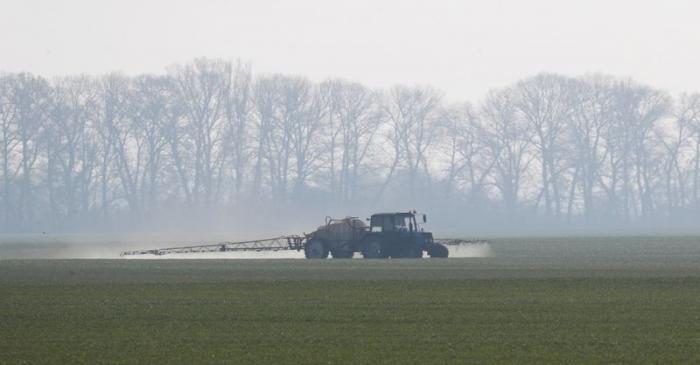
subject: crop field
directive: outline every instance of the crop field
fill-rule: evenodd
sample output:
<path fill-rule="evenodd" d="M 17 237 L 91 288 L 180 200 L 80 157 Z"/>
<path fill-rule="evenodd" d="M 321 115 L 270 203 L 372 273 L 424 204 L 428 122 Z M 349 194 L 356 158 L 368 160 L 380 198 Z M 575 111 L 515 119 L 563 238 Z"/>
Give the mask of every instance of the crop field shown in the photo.
<path fill-rule="evenodd" d="M 700 237 L 653 237 L 492 239 L 488 257 L 410 260 L 210 260 L 38 259 L 0 259 L 0 364 L 83 363 L 249 363 L 253 364 L 304 363 L 342 364 L 353 363 L 700 363 Z M 18 249 L 10 243 L 1 243 L 0 254 Z"/>

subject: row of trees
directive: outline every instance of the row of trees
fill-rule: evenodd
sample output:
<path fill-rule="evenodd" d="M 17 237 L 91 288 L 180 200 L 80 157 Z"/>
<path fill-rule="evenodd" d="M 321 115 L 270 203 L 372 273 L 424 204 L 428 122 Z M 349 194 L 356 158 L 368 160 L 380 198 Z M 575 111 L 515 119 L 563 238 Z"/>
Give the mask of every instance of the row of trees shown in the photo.
<path fill-rule="evenodd" d="M 597 75 L 574 78 L 553 74 L 540 74 L 488 94 L 480 104 L 448 104 L 433 88 L 397 86 L 389 90 L 371 90 L 358 83 L 337 80 L 314 83 L 304 78 L 281 75 L 253 75 L 248 65 L 227 61 L 202 59 L 170 68 L 166 74 L 131 77 L 115 74 L 98 77 L 79 76 L 49 80 L 29 74 L 0 75 L 0 226 L 2 231 L 76 230 L 88 228 L 156 229 L 166 222 L 201 225 L 236 218 L 244 220 L 263 215 L 267 219 L 283 218 L 293 212 L 365 212 L 382 208 L 398 211 L 417 206 L 438 214 L 440 221 L 465 226 L 493 223 L 502 226 L 532 225 L 601 227 L 607 225 L 693 226 L 700 216 L 700 94 L 684 95 L 674 100 L 666 93 L 632 81 Z"/>

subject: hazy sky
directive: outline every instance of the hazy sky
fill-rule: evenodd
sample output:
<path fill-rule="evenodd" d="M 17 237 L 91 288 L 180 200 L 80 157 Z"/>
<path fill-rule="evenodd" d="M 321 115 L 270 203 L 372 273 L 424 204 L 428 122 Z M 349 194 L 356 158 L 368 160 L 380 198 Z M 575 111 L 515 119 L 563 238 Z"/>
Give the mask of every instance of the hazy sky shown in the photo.
<path fill-rule="evenodd" d="M 121 70 L 129 74 L 163 72 L 166 66 L 200 57 L 238 58 L 250 62 L 257 73 L 280 72 L 306 75 L 315 80 L 338 77 L 359 81 L 376 88 L 396 84 L 430 84 L 445 91 L 450 100 L 479 99 L 489 89 L 507 85 L 522 77 L 542 71 L 551 71 L 574 75 L 590 72 L 601 72 L 632 77 L 674 93 L 700 90 L 700 2 L 688 0 L 644 1 L 618 0 L 563 1 L 559 0 L 407 1 L 258 0 L 254 1 L 158 0 L 0 0 L 0 72 L 28 71 L 47 76 L 84 73 L 94 74 Z"/>

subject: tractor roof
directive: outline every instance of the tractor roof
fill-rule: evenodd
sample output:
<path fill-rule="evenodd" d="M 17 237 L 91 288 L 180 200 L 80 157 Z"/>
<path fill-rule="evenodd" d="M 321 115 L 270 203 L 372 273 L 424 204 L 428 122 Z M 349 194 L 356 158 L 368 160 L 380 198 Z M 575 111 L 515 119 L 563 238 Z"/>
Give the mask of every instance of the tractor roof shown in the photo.
<path fill-rule="evenodd" d="M 415 215 L 414 213 L 410 212 L 395 212 L 391 213 L 376 213 L 371 215 L 374 216 L 388 216 L 386 215 L 393 216 L 397 216 L 395 215 L 404 216 L 411 216 Z"/>

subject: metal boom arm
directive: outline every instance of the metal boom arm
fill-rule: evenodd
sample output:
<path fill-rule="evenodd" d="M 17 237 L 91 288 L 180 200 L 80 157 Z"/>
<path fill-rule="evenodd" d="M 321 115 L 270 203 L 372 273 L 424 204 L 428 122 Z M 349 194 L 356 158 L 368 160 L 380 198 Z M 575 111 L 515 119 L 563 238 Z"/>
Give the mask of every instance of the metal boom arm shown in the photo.
<path fill-rule="evenodd" d="M 178 253 L 192 253 L 215 252 L 255 251 L 302 250 L 303 246 L 304 237 L 296 235 L 290 235 L 258 240 L 230 242 L 223 242 L 215 244 L 199 245 L 176 247 L 145 250 L 125 251 L 121 252 L 120 256 L 144 255 L 148 254 L 159 255 Z"/>
<path fill-rule="evenodd" d="M 433 242 L 439 243 L 446 246 L 453 246 L 464 245 L 473 244 L 471 245 L 480 244 L 488 244 L 490 241 L 479 239 L 465 239 L 443 238 L 436 238 Z"/>

